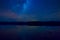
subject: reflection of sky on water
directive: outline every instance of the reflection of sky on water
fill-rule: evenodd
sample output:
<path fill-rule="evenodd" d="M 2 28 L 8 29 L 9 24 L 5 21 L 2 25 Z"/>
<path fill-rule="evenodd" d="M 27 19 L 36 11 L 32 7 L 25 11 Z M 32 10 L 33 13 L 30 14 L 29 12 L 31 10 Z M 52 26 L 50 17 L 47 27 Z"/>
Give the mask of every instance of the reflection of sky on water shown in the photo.
<path fill-rule="evenodd" d="M 9 38 L 7 39 L 15 39 L 15 40 L 19 39 L 22 40 L 20 39 L 24 40 L 28 39 L 27 40 L 40 39 L 40 37 L 43 38 L 50 38 L 48 39 L 55 37 L 58 38 L 56 37 L 60 36 L 59 34 L 60 32 L 60 27 L 56 26 L 58 27 L 52 27 L 48 26 L 50 27 L 46 26 L 22 26 L 16 25 L 18 26 L 14 25 L 16 26 L 7 25 L 3 26 L 0 25 L 0 35 L 4 36 L 0 39 L 4 38 L 5 39 Z M 54 38 L 54 39 L 55 39 L 56 38 Z"/>
<path fill-rule="evenodd" d="M 12 30 L 16 29 L 14 30 L 18 32 L 23 32 L 21 31 L 26 32 L 30 32 L 28 33 L 33 32 L 39 32 L 45 31 L 49 31 L 53 32 L 51 31 L 58 32 L 60 31 L 60 27 L 58 26 L 25 26 L 13 25 L 14 26 L 10 25 L 7 25 L 3 26 L 5 25 L 0 25 L 0 30 L 7 30 L 5 31 L 10 30 L 14 29 Z"/>

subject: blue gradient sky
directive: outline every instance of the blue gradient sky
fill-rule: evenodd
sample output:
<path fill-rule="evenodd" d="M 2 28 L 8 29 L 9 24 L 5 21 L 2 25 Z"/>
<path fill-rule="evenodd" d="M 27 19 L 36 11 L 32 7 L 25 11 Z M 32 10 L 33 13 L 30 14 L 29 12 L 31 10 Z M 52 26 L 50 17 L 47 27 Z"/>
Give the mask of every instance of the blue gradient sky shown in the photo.
<path fill-rule="evenodd" d="M 59 21 L 60 20 L 60 3 L 59 3 L 60 1 L 59 0 L 26 0 L 25 2 L 20 2 L 20 3 L 17 3 L 17 0 L 11 0 L 8 2 L 8 0 L 5 0 L 5 1 L 3 0 L 2 2 L 3 2 L 3 6 L 1 6 L 1 10 L 5 9 L 4 10 L 10 10 L 16 13 L 17 15 L 22 16 L 23 19 L 22 20 L 25 19 L 25 20 L 39 20 L 39 21 L 51 21 L 54 20 L 55 22 L 56 20 Z M 23 15 L 25 15 L 24 17 Z M 2 8 L 4 8 L 2 9 Z M 4 1 L 4 2 L 3 1 Z M 1 5 L 1 4 L 0 4 Z M 26 17 L 27 16 L 27 17 Z M 30 18 L 30 19 L 29 19 Z"/>
<path fill-rule="evenodd" d="M 30 14 L 33 14 L 37 16 L 35 17 L 39 20 L 47 21 L 48 20 L 52 20 L 57 21 L 55 20 L 60 20 L 60 16 L 59 18 L 60 14 L 59 11 L 60 13 L 60 5 L 59 0 L 33 0 L 32 2 L 32 6 L 30 10 Z"/>

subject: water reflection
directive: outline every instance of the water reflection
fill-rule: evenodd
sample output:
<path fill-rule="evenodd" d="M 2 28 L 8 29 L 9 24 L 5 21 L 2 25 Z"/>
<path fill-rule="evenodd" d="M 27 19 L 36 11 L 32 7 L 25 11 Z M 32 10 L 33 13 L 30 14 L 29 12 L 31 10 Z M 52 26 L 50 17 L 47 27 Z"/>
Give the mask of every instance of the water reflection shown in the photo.
<path fill-rule="evenodd" d="M 2 36 L 1 40 L 2 38 L 7 39 L 7 38 L 10 39 L 15 40 L 13 39 L 18 40 L 16 39 L 20 40 L 18 39 L 23 40 L 27 40 L 40 39 L 42 40 L 42 38 L 45 38 L 43 37 L 48 38 L 56 37 L 57 36 L 58 38 L 60 31 L 60 27 L 54 27 L 42 26 L 26 26 L 14 25 L 15 26 L 9 25 L 4 25 L 6 26 L 0 25 L 0 35 Z M 9 36 L 9 37 L 8 38 L 8 36 Z"/>

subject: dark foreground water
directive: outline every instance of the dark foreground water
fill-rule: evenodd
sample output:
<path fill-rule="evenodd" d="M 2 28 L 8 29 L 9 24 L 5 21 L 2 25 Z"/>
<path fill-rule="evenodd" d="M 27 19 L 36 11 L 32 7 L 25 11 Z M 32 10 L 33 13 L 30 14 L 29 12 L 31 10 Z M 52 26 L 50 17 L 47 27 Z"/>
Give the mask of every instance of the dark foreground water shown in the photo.
<path fill-rule="evenodd" d="M 4 26 L 0 25 L 0 40 L 60 40 L 60 27 L 53 27 L 41 26 L 42 27 L 38 26 L 37 27 L 35 26 L 12 26 L 10 25 L 11 26 L 7 25 Z"/>

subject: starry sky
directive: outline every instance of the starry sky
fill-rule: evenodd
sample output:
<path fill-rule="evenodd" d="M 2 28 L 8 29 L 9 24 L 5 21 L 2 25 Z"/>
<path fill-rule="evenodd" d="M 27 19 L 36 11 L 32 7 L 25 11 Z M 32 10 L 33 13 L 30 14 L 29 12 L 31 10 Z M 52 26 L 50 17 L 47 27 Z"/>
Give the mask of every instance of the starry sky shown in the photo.
<path fill-rule="evenodd" d="M 35 20 L 38 20 L 38 21 L 59 21 L 60 20 L 60 1 L 59 0 L 0 0 L 0 13 L 3 16 L 3 19 L 4 19 L 4 17 L 6 17 L 6 19 L 9 19 L 10 20 L 9 18 L 15 19 L 14 20 L 32 21 L 32 20 L 35 21 Z M 13 17 L 11 17 L 10 15 L 12 15 Z M 10 16 L 7 18 L 8 15 Z M 15 16 L 13 16 L 14 14 Z M 7 15 L 7 14 L 9 14 Z M 6 14 L 5 13 L 6 13 Z M 4 15 L 5 14 L 5 15 Z"/>

